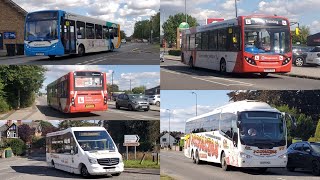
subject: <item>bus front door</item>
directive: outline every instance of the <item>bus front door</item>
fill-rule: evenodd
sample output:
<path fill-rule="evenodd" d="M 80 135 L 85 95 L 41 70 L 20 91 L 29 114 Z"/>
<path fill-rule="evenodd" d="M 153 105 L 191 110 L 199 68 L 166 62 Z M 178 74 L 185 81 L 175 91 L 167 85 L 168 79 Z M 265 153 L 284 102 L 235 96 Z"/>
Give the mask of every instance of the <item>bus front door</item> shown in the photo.
<path fill-rule="evenodd" d="M 65 54 L 77 53 L 76 52 L 76 43 L 75 26 L 75 21 L 71 20 L 65 20 L 64 27 L 64 46 Z"/>

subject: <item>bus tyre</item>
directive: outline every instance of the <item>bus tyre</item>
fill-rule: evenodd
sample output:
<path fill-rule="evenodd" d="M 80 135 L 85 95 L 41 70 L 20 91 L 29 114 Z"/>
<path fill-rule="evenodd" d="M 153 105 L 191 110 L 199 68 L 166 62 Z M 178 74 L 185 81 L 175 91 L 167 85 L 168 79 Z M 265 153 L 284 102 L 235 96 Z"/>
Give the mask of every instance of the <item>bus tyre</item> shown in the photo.
<path fill-rule="evenodd" d="M 224 171 L 228 171 L 230 169 L 226 162 L 226 159 L 224 151 L 221 156 L 221 166 Z"/>
<path fill-rule="evenodd" d="M 85 165 L 82 165 L 81 170 L 81 175 L 84 177 L 88 177 L 90 175 Z"/>
<path fill-rule="evenodd" d="M 189 63 L 189 67 L 191 68 L 195 68 L 194 67 L 193 57 L 190 57 Z"/>
<path fill-rule="evenodd" d="M 220 72 L 224 74 L 226 73 L 226 62 L 223 58 L 220 62 Z"/>
<path fill-rule="evenodd" d="M 81 44 L 78 48 L 78 56 L 84 56 L 85 53 L 85 49 L 83 45 Z"/>
<path fill-rule="evenodd" d="M 120 176 L 121 173 L 116 173 L 114 174 L 110 174 L 113 176 Z"/>
<path fill-rule="evenodd" d="M 316 176 L 320 175 L 320 162 L 315 160 L 315 161 L 312 162 L 312 174 Z"/>
<path fill-rule="evenodd" d="M 201 162 L 200 158 L 199 157 L 199 153 L 197 149 L 195 156 L 197 156 L 195 158 L 195 162 L 196 164 L 200 164 Z"/>
<path fill-rule="evenodd" d="M 191 153 L 192 160 L 195 165 L 196 162 L 194 152 L 193 150 Z"/>
<path fill-rule="evenodd" d="M 264 78 L 268 76 L 268 73 L 260 73 L 260 77 Z"/>
<path fill-rule="evenodd" d="M 49 58 L 51 60 L 55 59 L 56 56 L 54 55 L 50 55 Z"/>

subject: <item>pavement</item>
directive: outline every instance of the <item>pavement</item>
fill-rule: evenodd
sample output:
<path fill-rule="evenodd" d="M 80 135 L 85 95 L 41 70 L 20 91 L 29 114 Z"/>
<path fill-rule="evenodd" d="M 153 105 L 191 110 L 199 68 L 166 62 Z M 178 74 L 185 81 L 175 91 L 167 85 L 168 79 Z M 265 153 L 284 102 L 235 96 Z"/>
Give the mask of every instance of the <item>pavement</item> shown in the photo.
<path fill-rule="evenodd" d="M 278 75 L 286 76 L 302 78 L 313 79 L 320 80 L 320 66 L 315 67 L 313 66 L 295 67 L 297 66 L 292 65 L 292 69 L 290 73 L 284 74 L 280 74 Z M 165 60 L 179 61 L 180 63 L 181 59 L 180 56 L 176 56 L 166 55 L 164 56 Z"/>
<path fill-rule="evenodd" d="M 4 159 L 0 159 L 0 173 L 1 179 L 6 180 L 41 180 L 46 179 L 44 180 L 77 179 L 84 179 L 79 175 L 73 174 L 63 171 L 52 168 L 47 166 L 47 163 L 43 159 L 39 160 L 36 158 L 30 158 L 14 157 L 12 158 Z M 108 176 L 93 176 L 88 178 L 93 179 L 104 179 L 109 178 L 122 180 L 126 180 L 130 179 L 135 180 L 142 180 L 159 179 L 160 173 L 160 169 L 147 169 L 125 168 L 124 172 L 122 172 L 120 176 L 116 177 Z"/>
<path fill-rule="evenodd" d="M 121 48 L 117 49 L 113 52 L 89 53 L 82 57 L 79 57 L 75 55 L 70 55 L 66 56 L 58 57 L 54 60 L 50 60 L 47 56 L 34 56 L 30 57 L 24 56 L 0 57 L 0 64 L 11 65 L 15 64 L 22 65 L 84 65 L 106 65 L 104 64 L 113 65 L 159 65 L 159 45 L 155 44 L 141 43 L 127 43 L 121 45 Z"/>
<path fill-rule="evenodd" d="M 7 120 L 12 119 L 19 120 L 66 120 L 64 119 L 73 120 L 160 120 L 160 107 L 154 106 L 149 106 L 151 107 L 150 111 L 144 112 L 146 111 L 130 111 L 126 109 L 122 108 L 117 110 L 114 102 L 108 102 L 108 111 L 99 111 L 87 113 L 75 113 L 69 114 L 63 113 L 52 108 L 48 106 L 47 107 L 46 96 L 37 97 L 35 103 L 32 107 L 25 108 L 8 112 L 4 114 L 0 114 L 0 120 Z"/>
<path fill-rule="evenodd" d="M 177 180 L 192 180 L 196 179 L 200 180 L 204 179 L 217 180 L 229 180 L 233 179 L 240 180 L 253 180 L 257 179 L 262 180 L 297 180 L 295 179 L 304 180 L 315 180 L 320 178 L 316 176 L 313 176 L 311 172 L 301 169 L 297 169 L 297 172 L 289 172 L 283 168 L 269 168 L 266 173 L 260 174 L 256 169 L 246 169 L 234 168 L 230 171 L 223 171 L 219 164 L 212 163 L 208 163 L 204 162 L 199 165 L 193 164 L 191 159 L 184 156 L 183 152 L 179 151 L 171 151 L 161 150 L 160 157 L 161 155 L 161 174 L 165 174 L 170 176 Z"/>

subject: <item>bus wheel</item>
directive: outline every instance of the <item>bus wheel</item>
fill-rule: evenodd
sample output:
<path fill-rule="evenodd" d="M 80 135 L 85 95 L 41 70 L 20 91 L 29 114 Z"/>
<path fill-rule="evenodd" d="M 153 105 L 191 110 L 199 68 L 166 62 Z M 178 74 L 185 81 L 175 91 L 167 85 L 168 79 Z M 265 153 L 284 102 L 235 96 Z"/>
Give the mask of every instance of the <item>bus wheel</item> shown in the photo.
<path fill-rule="evenodd" d="M 189 63 L 189 67 L 191 68 L 195 68 L 194 67 L 193 57 L 190 57 Z"/>
<path fill-rule="evenodd" d="M 85 53 L 85 49 L 83 45 L 81 44 L 78 48 L 78 56 L 84 56 Z"/>
<path fill-rule="evenodd" d="M 51 60 L 55 59 L 56 56 L 54 55 L 50 55 L 49 58 Z"/>
<path fill-rule="evenodd" d="M 229 167 L 226 162 L 225 154 L 223 151 L 221 158 L 221 166 L 224 171 L 228 171 L 229 169 Z"/>
<path fill-rule="evenodd" d="M 110 174 L 113 176 L 120 176 L 121 173 L 116 173 L 114 174 Z"/>
<path fill-rule="evenodd" d="M 260 77 L 264 78 L 268 76 L 269 73 L 260 73 Z"/>
<path fill-rule="evenodd" d="M 220 72 L 224 74 L 225 72 L 226 74 L 226 62 L 223 58 L 220 62 Z"/>
<path fill-rule="evenodd" d="M 81 170 L 81 175 L 84 177 L 88 177 L 90 175 L 85 165 L 82 165 Z"/>
<path fill-rule="evenodd" d="M 195 156 L 196 154 L 195 162 L 196 164 L 200 164 L 201 162 L 199 156 L 198 150 L 197 149 Z"/>
<path fill-rule="evenodd" d="M 191 155 L 194 165 L 196 162 L 194 152 L 192 149 Z"/>

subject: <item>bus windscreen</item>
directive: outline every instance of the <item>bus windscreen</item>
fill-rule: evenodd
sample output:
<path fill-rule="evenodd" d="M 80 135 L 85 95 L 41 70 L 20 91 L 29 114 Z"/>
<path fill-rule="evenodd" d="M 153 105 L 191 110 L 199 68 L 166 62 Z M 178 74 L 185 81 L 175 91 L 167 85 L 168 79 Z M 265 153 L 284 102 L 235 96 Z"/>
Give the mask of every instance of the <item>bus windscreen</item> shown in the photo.
<path fill-rule="evenodd" d="M 113 142 L 111 138 L 107 133 L 106 131 L 74 131 L 75 136 L 77 141 L 82 149 L 85 151 L 89 151 L 106 150 L 115 150 L 115 147 Z"/>

